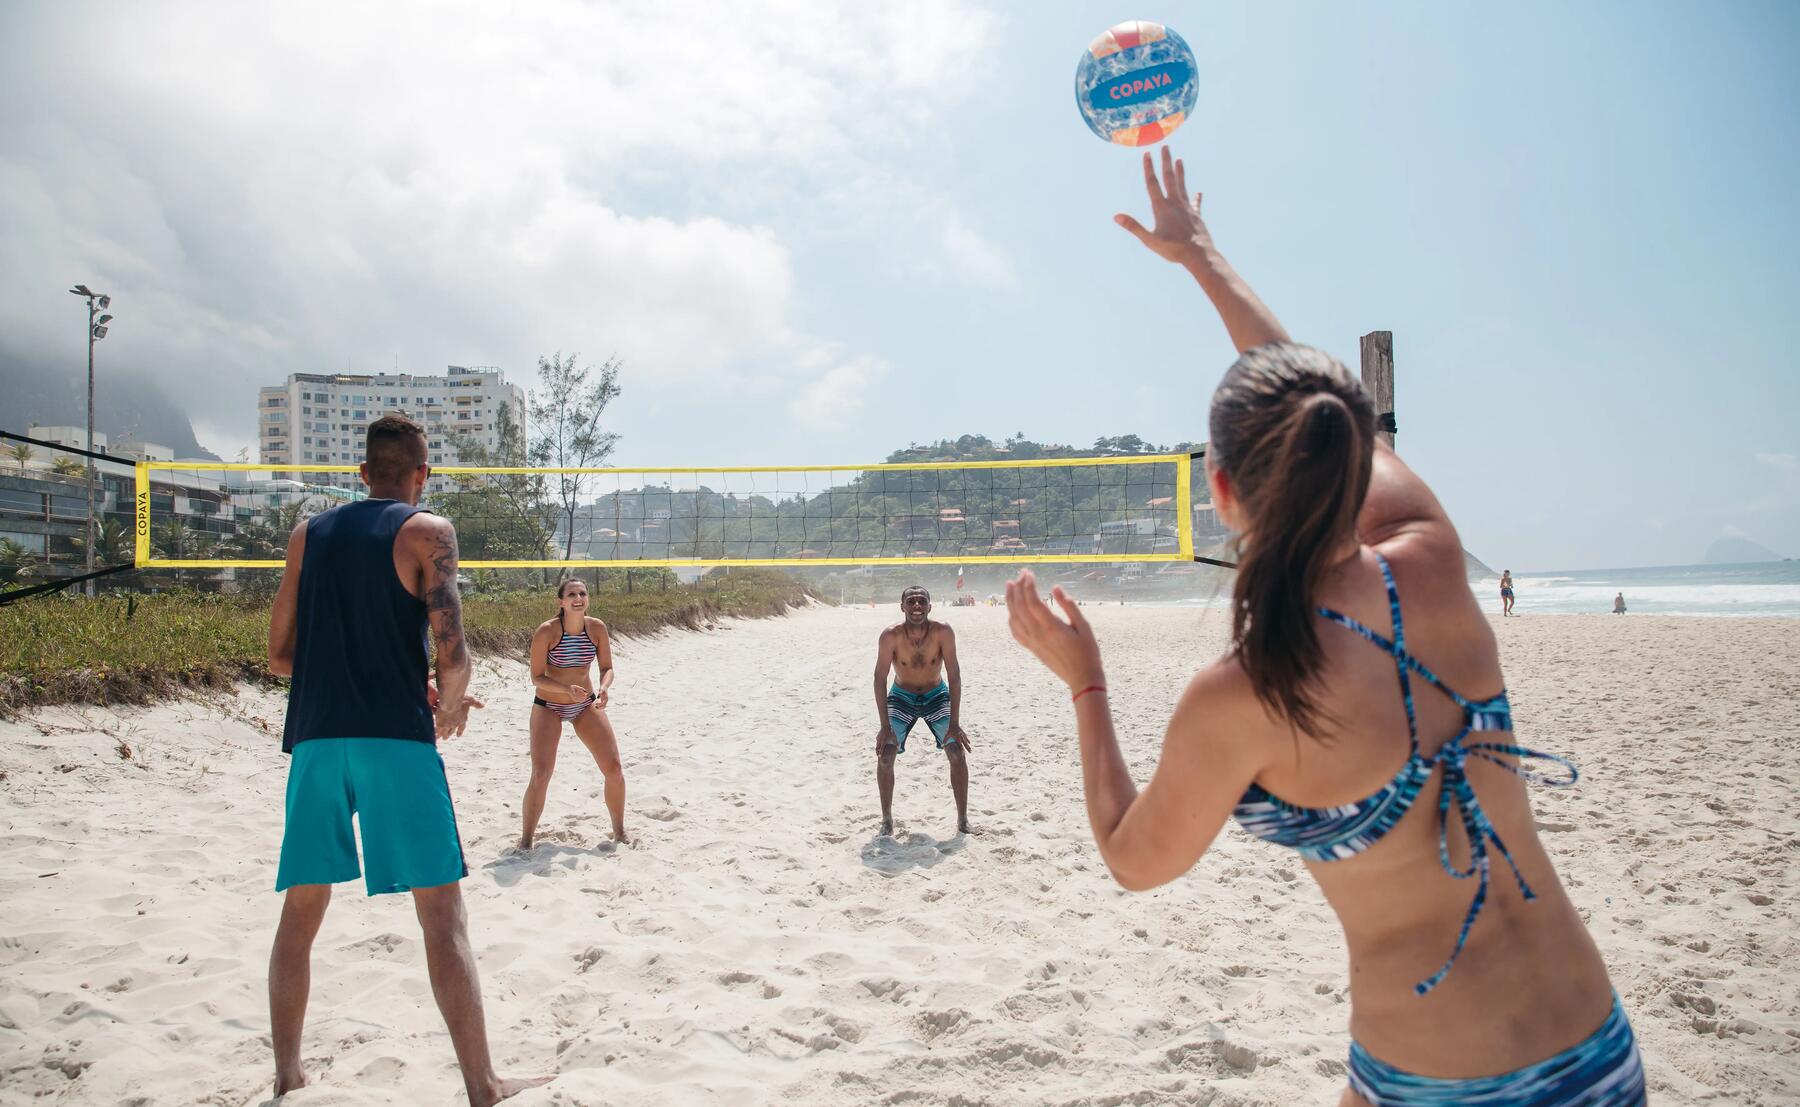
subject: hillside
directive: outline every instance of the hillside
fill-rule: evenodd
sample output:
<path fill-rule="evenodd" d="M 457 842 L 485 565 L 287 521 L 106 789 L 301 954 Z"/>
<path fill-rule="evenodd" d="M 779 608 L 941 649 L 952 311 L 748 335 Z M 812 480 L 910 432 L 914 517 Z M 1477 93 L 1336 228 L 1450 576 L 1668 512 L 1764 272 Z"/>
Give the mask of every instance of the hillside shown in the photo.
<path fill-rule="evenodd" d="M 1709 546 L 1701 563 L 1711 565 L 1777 562 L 1783 560 L 1783 555 L 1749 539 L 1738 537 L 1724 537 L 1716 540 Z"/>
<path fill-rule="evenodd" d="M 164 391 L 158 383 L 122 366 L 110 365 L 97 373 L 96 428 L 114 442 L 126 439 L 152 442 L 170 447 L 178 458 L 218 460 L 197 442 L 189 417 Z M 0 417 L 0 429 L 25 434 L 29 424 L 86 426 L 86 385 L 85 362 L 57 368 L 0 353 L 0 393 L 7 401 L 4 417 Z"/>

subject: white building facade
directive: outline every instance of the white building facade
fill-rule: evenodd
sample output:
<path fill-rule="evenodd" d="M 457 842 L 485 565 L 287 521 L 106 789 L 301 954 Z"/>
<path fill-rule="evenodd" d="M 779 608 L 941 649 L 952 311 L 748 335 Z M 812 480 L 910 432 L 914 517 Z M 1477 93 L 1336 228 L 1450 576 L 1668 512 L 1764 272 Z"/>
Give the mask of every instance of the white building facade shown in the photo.
<path fill-rule="evenodd" d="M 386 413 L 401 413 L 420 423 L 427 431 L 429 460 L 434 465 L 455 465 L 459 461 L 455 440 L 469 440 L 492 452 L 498 448 L 503 404 L 516 424 L 524 420 L 526 404 L 525 390 L 507 383 L 497 368 L 449 366 L 445 375 L 385 374 L 291 374 L 285 384 L 258 390 L 258 453 L 262 464 L 294 464 L 296 473 L 307 473 L 306 464 L 355 465 L 363 461 L 367 426 Z M 318 480 L 335 484 L 343 479 L 320 473 Z"/>

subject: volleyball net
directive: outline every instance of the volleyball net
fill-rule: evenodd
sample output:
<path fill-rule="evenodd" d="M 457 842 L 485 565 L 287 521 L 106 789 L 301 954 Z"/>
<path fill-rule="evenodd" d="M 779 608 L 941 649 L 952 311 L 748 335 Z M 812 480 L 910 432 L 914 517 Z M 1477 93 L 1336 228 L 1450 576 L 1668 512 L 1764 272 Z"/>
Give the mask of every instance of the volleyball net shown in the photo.
<path fill-rule="evenodd" d="M 463 567 L 472 569 L 579 567 L 858 566 L 888 562 L 916 564 L 1178 562 L 1196 559 L 1196 521 L 1211 511 L 1193 501 L 1198 454 L 1176 454 L 964 462 L 932 461 L 836 466 L 563 469 L 473 466 L 433 467 L 421 504 L 456 524 Z M 313 514 L 367 497 L 355 467 L 143 461 L 136 465 L 135 562 L 141 568 L 280 568 L 292 528 Z"/>

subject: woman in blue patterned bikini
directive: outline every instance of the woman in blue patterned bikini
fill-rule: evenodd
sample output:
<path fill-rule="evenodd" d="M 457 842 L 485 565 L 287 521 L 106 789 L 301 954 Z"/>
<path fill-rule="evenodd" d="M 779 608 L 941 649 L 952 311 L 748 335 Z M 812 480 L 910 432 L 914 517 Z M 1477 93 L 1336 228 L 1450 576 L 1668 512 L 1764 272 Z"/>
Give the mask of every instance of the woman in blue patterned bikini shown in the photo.
<path fill-rule="evenodd" d="M 604 800 L 611 816 L 613 839 L 623 845 L 627 840 L 624 824 L 625 784 L 615 734 L 605 711 L 615 675 L 605 623 L 587 614 L 589 598 L 585 582 L 571 577 L 558 584 L 558 615 L 538 627 L 531 644 L 530 666 L 536 692 L 530 718 L 531 774 L 523 804 L 523 831 L 518 848 L 530 850 L 553 772 L 564 722 L 570 723 L 604 775 Z M 589 672 L 596 662 L 600 673 L 597 689 L 590 681 Z"/>
<path fill-rule="evenodd" d="M 1282 326 L 1218 254 L 1179 164 L 1164 149 L 1160 181 L 1148 155 L 1143 166 L 1155 219 L 1149 231 L 1125 215 L 1117 220 L 1157 254 L 1188 269 L 1215 305 L 1241 355 L 1212 397 L 1207 473 L 1217 514 L 1241 537 L 1230 652 L 1193 676 L 1169 723 L 1156 772 L 1139 793 L 1115 739 L 1100 651 L 1081 611 L 1057 588 L 1063 618 L 1037 600 L 1029 571 L 1008 587 L 1012 633 L 1072 688 L 1090 821 L 1104 861 L 1125 888 L 1153 888 L 1191 869 L 1233 815 L 1250 834 L 1298 851 L 1344 926 L 1352 978 L 1348 1104 L 1628 1105 L 1645 1101 L 1643 1073 L 1631 1030 L 1599 954 L 1537 839 L 1525 783 L 1573 784 L 1572 764 L 1516 745 L 1494 635 L 1468 586 L 1459 535 L 1430 491 L 1378 437 L 1371 400 L 1343 366 L 1322 352 L 1291 344 Z"/>

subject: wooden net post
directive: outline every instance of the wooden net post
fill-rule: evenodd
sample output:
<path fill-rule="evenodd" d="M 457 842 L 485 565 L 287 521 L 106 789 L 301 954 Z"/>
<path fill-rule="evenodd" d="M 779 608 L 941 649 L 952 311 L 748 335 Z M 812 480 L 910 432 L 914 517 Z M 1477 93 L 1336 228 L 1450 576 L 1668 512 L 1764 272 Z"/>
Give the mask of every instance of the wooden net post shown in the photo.
<path fill-rule="evenodd" d="M 1393 445 L 1396 432 L 1394 379 L 1393 336 L 1391 331 L 1373 331 L 1361 337 L 1361 371 L 1362 383 L 1369 394 L 1376 410 L 1380 437 L 1389 445 Z"/>

